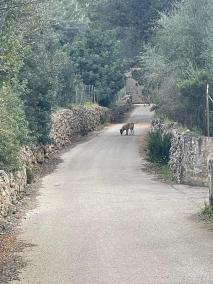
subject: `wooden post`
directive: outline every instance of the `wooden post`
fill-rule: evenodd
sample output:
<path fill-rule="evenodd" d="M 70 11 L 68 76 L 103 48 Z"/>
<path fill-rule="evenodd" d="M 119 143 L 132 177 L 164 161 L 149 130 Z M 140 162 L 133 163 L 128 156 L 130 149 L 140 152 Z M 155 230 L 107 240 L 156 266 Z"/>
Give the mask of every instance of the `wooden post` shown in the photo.
<path fill-rule="evenodd" d="M 206 117 L 207 121 L 206 119 L 207 129 L 207 136 L 209 139 L 210 135 L 210 127 L 209 112 L 209 85 L 207 82 L 206 95 Z"/>
<path fill-rule="evenodd" d="M 213 209 L 213 182 L 212 177 L 213 173 L 212 160 L 212 156 L 209 161 L 208 172 L 209 170 L 209 177 L 208 175 L 209 179 L 209 204 Z"/>
<path fill-rule="evenodd" d="M 79 87 L 75 86 L 75 102 L 77 105 L 78 95 L 78 89 L 77 88 Z"/>
<path fill-rule="evenodd" d="M 95 86 L 93 86 L 94 99 L 94 103 L 96 104 L 96 97 L 95 90 Z"/>

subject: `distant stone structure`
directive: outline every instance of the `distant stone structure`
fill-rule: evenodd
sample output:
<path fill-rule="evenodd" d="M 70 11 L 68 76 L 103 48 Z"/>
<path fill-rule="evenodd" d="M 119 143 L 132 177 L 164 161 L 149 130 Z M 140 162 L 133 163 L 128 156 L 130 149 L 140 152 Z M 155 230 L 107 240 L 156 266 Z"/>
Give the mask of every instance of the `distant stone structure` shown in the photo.
<path fill-rule="evenodd" d="M 144 96 L 143 95 L 143 90 L 142 86 L 140 86 L 138 82 L 131 77 L 131 75 L 128 75 L 126 83 L 126 91 L 127 95 L 131 96 L 132 98 L 132 103 L 135 104 L 145 104 L 149 103 L 146 97 Z"/>

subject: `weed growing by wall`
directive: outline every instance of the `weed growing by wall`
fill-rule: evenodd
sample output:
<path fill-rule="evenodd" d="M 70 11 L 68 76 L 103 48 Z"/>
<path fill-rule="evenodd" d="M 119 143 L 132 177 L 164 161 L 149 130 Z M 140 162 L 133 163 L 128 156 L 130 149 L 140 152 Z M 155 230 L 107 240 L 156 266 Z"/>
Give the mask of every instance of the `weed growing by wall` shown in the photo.
<path fill-rule="evenodd" d="M 155 132 L 150 132 L 148 135 L 148 141 L 147 146 L 148 154 L 148 158 L 151 162 L 158 163 L 164 165 L 168 164 L 170 155 L 171 141 L 171 136 L 168 134 L 164 134 L 163 136 L 160 130 L 159 130 Z"/>

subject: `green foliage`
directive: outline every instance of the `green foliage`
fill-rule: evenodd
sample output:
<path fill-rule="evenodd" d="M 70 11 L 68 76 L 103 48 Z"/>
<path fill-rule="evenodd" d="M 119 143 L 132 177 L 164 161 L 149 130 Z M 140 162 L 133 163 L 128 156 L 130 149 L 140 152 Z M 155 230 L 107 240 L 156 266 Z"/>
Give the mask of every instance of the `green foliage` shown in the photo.
<path fill-rule="evenodd" d="M 173 181 L 175 181 L 175 179 L 174 175 L 168 164 L 164 165 L 160 165 L 160 166 L 159 170 L 161 174 L 165 181 L 175 182 Z"/>
<path fill-rule="evenodd" d="M 19 94 L 14 92 L 13 87 L 17 90 L 16 86 L 9 85 L 3 84 L 0 89 L 0 168 L 6 170 L 16 170 L 19 166 L 19 151 L 21 146 L 27 142 L 27 137 L 28 131 L 22 104 L 19 98 Z"/>
<path fill-rule="evenodd" d="M 163 0 L 159 1 L 153 0 L 148 1 L 134 0 L 108 0 L 104 1 L 94 1 L 90 6 L 90 19 L 94 22 L 101 26 L 105 29 L 112 30 L 116 30 L 118 37 L 122 43 L 123 57 L 132 57 L 139 54 L 144 43 L 148 41 L 153 33 L 153 29 L 157 20 L 160 16 L 160 12 L 169 10 L 174 2 L 177 2 L 173 0 Z"/>
<path fill-rule="evenodd" d="M 97 104 L 90 102 L 86 102 L 84 105 L 84 107 L 94 110 L 98 107 L 98 104 Z"/>
<path fill-rule="evenodd" d="M 113 32 L 109 32 L 93 29 L 89 29 L 87 33 L 76 38 L 71 50 L 71 57 L 74 62 L 76 71 L 81 77 L 85 85 L 89 85 L 93 86 L 95 94 L 96 100 L 99 104 L 106 106 L 110 106 L 108 105 L 115 100 L 117 92 L 123 87 L 124 83 L 124 67 L 119 55 L 119 44 Z"/>
<path fill-rule="evenodd" d="M 23 94 L 22 98 L 24 102 L 26 116 L 29 123 L 30 134 L 33 140 L 42 143 L 47 143 L 49 140 L 49 134 L 51 118 L 51 109 L 56 103 L 57 96 L 61 89 L 60 80 L 58 79 L 59 73 L 63 67 L 64 61 L 64 56 L 58 49 L 59 46 L 57 37 L 53 38 L 54 32 L 51 33 L 42 27 L 42 34 L 38 33 L 30 34 L 28 40 L 35 40 L 31 53 L 24 58 L 24 65 L 19 75 L 19 79 L 22 81 L 26 81 L 26 85 L 27 89 L 25 94 Z"/>
<path fill-rule="evenodd" d="M 118 106 L 122 106 L 125 102 L 126 104 L 126 98 L 125 100 L 126 92 L 126 88 L 124 88 L 120 90 L 117 95 L 115 105 Z"/>
<path fill-rule="evenodd" d="M 159 11 L 164 11 L 170 8 L 172 0 L 152 1 L 127 0 L 123 1 L 118 0 L 114 1 L 102 0 L 93 1 L 75 0 L 14 0 L 0 0 L 0 96 L 1 102 L 0 125 L 0 168 L 12 170 L 18 168 L 18 153 L 21 146 L 29 141 L 35 143 L 48 143 L 51 124 L 51 111 L 60 107 L 66 107 L 74 103 L 95 102 L 108 107 L 124 94 L 120 91 L 124 86 L 124 75 L 128 64 L 134 65 L 135 60 L 122 60 L 136 54 L 151 33 L 155 22 L 159 17 Z M 104 123 L 107 118 L 103 116 L 100 120 Z"/>
<path fill-rule="evenodd" d="M 148 164 L 149 169 L 159 176 L 159 178 L 166 182 L 172 183 L 176 181 L 175 177 L 169 165 L 167 164 L 160 164 L 155 162 L 149 165 Z"/>
<path fill-rule="evenodd" d="M 205 134 L 206 129 L 205 125 L 206 123 L 205 110 L 206 96 L 205 98 L 206 88 L 206 82 L 205 78 L 200 77 L 193 80 L 185 80 L 181 82 L 181 85 L 178 85 L 178 89 L 180 93 L 179 98 L 184 106 L 184 108 L 181 113 L 179 113 L 175 112 L 173 118 L 174 118 L 178 117 L 178 121 L 184 125 L 185 125 L 191 129 L 195 128 L 195 127 L 203 134 Z"/>
<path fill-rule="evenodd" d="M 168 164 L 170 155 L 171 142 L 171 138 L 169 134 L 168 135 L 164 134 L 163 136 L 160 130 L 155 132 L 150 132 L 148 135 L 147 145 L 148 155 L 149 160 L 152 162 L 164 165 Z"/>
<path fill-rule="evenodd" d="M 213 62 L 212 52 L 213 42 L 212 32 L 213 24 L 213 6 L 212 1 L 208 0 L 202 1 L 187 0 L 177 4 L 171 12 L 167 14 L 162 14 L 151 42 L 146 47 L 141 57 L 141 64 L 140 80 L 145 87 L 145 90 L 152 95 L 152 99 L 158 106 L 158 113 L 163 113 L 170 118 L 179 122 L 191 129 L 196 127 L 205 135 L 205 102 L 206 82 L 208 81 L 212 87 L 213 82 L 212 78 Z M 213 95 L 213 88 L 210 86 L 210 94 Z"/>
<path fill-rule="evenodd" d="M 209 204 L 205 203 L 204 206 L 204 208 L 202 210 L 202 214 L 206 217 L 211 220 L 213 220 L 213 209 Z"/>
<path fill-rule="evenodd" d="M 111 121 L 111 117 L 110 117 L 109 113 L 105 112 L 103 112 L 100 117 L 100 123 L 103 125 L 109 123 Z"/>

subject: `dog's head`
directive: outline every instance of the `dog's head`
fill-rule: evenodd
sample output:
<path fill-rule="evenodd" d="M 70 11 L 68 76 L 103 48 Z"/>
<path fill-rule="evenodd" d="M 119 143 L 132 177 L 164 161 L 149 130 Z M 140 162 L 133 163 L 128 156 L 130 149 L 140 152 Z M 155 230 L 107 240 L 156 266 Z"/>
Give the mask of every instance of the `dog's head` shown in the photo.
<path fill-rule="evenodd" d="M 122 135 L 124 130 L 121 128 L 120 131 L 121 136 Z"/>

